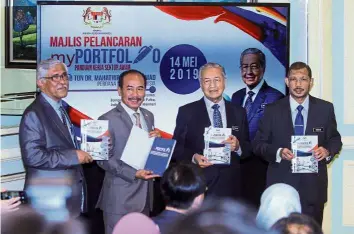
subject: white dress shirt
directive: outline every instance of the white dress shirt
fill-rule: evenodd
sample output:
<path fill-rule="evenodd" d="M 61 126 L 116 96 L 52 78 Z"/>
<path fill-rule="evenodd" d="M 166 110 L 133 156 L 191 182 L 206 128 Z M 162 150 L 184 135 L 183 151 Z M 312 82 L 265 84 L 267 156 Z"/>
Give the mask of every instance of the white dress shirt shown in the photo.
<path fill-rule="evenodd" d="M 140 118 L 140 122 L 143 130 L 148 131 L 148 128 L 144 117 L 142 111 L 141 113 L 140 106 L 136 111 L 130 108 L 125 104 L 122 102 L 120 102 L 123 108 L 128 114 L 133 123 L 133 125 L 136 125 L 136 119 L 134 115 L 135 113 L 139 113 Z"/>

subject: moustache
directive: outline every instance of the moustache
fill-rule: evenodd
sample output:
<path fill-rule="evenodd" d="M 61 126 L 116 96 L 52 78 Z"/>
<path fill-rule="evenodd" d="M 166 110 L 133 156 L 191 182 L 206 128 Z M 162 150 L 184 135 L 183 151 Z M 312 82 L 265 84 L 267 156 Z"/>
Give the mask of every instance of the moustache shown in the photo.
<path fill-rule="evenodd" d="M 68 86 L 67 85 L 63 85 L 56 88 L 59 89 L 64 89 L 62 88 L 68 89 Z"/>
<path fill-rule="evenodd" d="M 139 97 L 131 97 L 127 99 L 130 101 L 140 101 L 143 99 Z"/>

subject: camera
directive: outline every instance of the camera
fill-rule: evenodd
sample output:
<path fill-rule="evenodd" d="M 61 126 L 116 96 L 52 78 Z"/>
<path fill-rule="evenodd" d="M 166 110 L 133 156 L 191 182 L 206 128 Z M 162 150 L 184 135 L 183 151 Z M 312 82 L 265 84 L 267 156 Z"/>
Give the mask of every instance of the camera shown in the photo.
<path fill-rule="evenodd" d="M 24 204 L 28 203 L 28 199 L 25 191 L 4 191 L 6 192 L 1 192 L 1 200 L 6 200 L 16 197 L 20 197 L 20 200 L 22 204 Z"/>

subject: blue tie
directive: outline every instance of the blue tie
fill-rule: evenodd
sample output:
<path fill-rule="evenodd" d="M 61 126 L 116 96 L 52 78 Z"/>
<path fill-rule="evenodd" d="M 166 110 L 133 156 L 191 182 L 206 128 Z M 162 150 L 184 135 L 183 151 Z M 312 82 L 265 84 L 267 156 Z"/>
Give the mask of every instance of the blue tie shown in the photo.
<path fill-rule="evenodd" d="M 212 107 L 212 109 L 214 109 L 213 115 L 213 119 L 214 127 L 217 128 L 222 128 L 223 126 L 222 121 L 221 114 L 219 110 L 219 106 L 220 107 L 218 104 L 214 104 Z"/>
<path fill-rule="evenodd" d="M 248 116 L 249 116 L 249 112 L 251 108 L 253 103 L 252 98 L 252 97 L 255 93 L 253 91 L 249 91 L 248 94 L 247 100 L 246 100 L 244 108 L 245 108 L 247 115 Z"/>
<path fill-rule="evenodd" d="M 295 119 L 294 131 L 295 135 L 303 135 L 304 133 L 304 121 L 303 116 L 301 112 L 304 107 L 301 105 L 300 104 L 297 108 L 298 112 Z"/>

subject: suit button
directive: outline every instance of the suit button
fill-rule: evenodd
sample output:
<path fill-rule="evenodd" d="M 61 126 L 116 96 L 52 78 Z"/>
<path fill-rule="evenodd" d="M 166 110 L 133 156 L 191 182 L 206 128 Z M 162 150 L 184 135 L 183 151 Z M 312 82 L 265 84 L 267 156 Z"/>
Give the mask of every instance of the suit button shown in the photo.
<path fill-rule="evenodd" d="M 78 181 L 80 182 L 81 183 L 82 183 L 82 179 Z"/>

